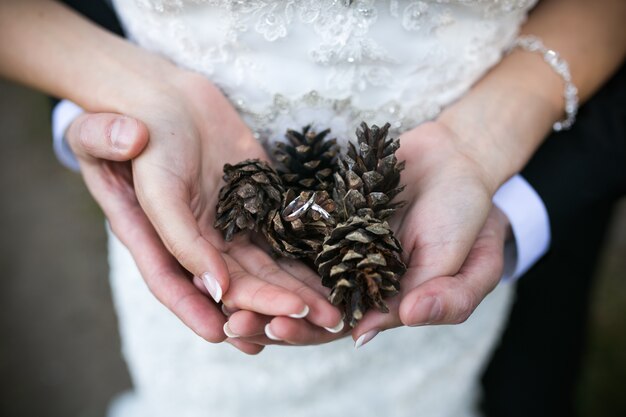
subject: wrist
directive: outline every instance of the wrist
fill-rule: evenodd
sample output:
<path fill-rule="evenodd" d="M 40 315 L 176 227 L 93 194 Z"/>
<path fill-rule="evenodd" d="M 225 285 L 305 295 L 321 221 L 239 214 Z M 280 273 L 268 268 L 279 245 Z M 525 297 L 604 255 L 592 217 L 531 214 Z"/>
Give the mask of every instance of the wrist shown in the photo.
<path fill-rule="evenodd" d="M 503 59 L 501 63 L 476 84 L 466 95 L 443 111 L 437 120 L 451 130 L 458 139 L 458 149 L 484 168 L 497 188 L 523 167 L 550 130 L 555 121 L 559 120 L 563 115 L 562 81 L 539 56 L 521 51 L 515 51 Z"/>
<path fill-rule="evenodd" d="M 122 62 L 112 62 L 106 69 L 101 72 L 100 80 L 96 82 L 97 89 L 89 93 L 88 102 L 82 105 L 89 111 L 109 111 L 129 115 L 134 115 L 146 105 L 161 102 L 167 97 L 172 97 L 176 91 L 171 82 L 182 70 L 162 57 L 131 45 L 135 49 L 134 53 Z"/>

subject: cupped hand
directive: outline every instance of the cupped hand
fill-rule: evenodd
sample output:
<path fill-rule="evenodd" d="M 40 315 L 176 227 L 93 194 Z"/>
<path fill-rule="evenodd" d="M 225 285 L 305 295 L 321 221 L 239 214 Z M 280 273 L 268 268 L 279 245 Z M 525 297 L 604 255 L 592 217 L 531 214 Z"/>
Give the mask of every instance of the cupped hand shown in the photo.
<path fill-rule="evenodd" d="M 509 226 L 506 218 L 498 209 L 493 208 L 491 200 L 495 186 L 489 176 L 479 164 L 459 149 L 455 135 L 440 122 L 429 122 L 402 135 L 398 158 L 406 160 L 406 168 L 402 175 L 402 183 L 409 185 L 398 198 L 406 200 L 408 204 L 391 220 L 403 245 L 407 271 L 402 279 L 400 294 L 389 301 L 390 314 L 369 311 L 351 334 L 358 344 L 380 331 L 402 325 L 451 324 L 464 322 L 483 299 L 497 284 L 501 276 L 503 265 L 503 247 Z"/>
<path fill-rule="evenodd" d="M 308 311 L 307 320 L 317 326 L 334 327 L 340 319 L 340 313 L 326 301 L 323 295 L 302 287 L 301 282 L 280 268 L 274 260 L 243 236 L 228 245 L 212 227 L 223 164 L 249 158 L 265 158 L 265 153 L 227 101 L 216 88 L 199 76 L 184 77 L 173 99 L 142 107 L 144 125 L 133 119 L 113 114 L 86 115 L 76 120 L 68 132 L 70 141 L 81 162 L 82 171 L 90 190 L 104 209 L 113 230 L 130 249 L 149 287 L 159 299 L 197 333 L 209 341 L 221 341 L 225 338 L 222 328 L 225 318 L 190 281 L 187 271 L 193 271 L 196 284 L 202 282 L 216 301 L 222 300 L 226 308 L 248 310 L 270 316 L 302 317 Z M 252 354 L 251 345 L 242 340 L 228 340 Z M 128 163 L 110 161 L 124 161 L 135 157 L 132 173 Z M 148 135 L 151 143 L 140 153 L 146 144 Z M 138 136 L 134 138 L 127 133 L 134 131 Z"/>
<path fill-rule="evenodd" d="M 236 163 L 249 158 L 268 159 L 263 148 L 223 94 L 202 75 L 181 71 L 169 81 L 173 89 L 164 88 L 158 101 L 153 98 L 133 114 L 146 124 L 150 132 L 150 142 L 143 152 L 133 160 L 134 185 L 139 202 L 167 248 L 184 268 L 202 279 L 215 301 L 222 301 L 227 308 L 237 308 L 271 316 L 307 317 L 315 326 L 336 326 L 340 313 L 318 294 L 312 291 L 296 293 L 302 283 L 279 267 L 273 259 L 250 241 L 247 234 L 242 234 L 229 243 L 225 242 L 220 232 L 213 227 L 217 202 L 225 163 Z M 237 291 L 235 287 L 245 285 L 247 291 Z"/>
<path fill-rule="evenodd" d="M 130 251 L 147 285 L 159 300 L 196 333 L 208 341 L 219 342 L 225 339 L 222 329 L 225 317 L 216 304 L 190 283 L 189 275 L 166 249 L 138 202 L 134 191 L 130 160 L 139 155 L 148 142 L 148 131 L 144 124 L 134 119 L 116 114 L 106 113 L 89 114 L 85 113 L 74 120 L 67 131 L 66 137 L 80 164 L 82 176 L 91 194 L 101 207 L 117 236 Z M 245 353 L 254 354 L 262 351 L 262 346 L 237 340 L 234 345 Z"/>
<path fill-rule="evenodd" d="M 336 308 L 330 311 L 317 307 L 318 312 L 326 311 L 326 319 L 325 324 L 319 324 L 321 319 L 315 320 L 309 316 L 306 321 L 283 316 L 276 317 L 259 314 L 244 310 L 227 311 L 229 318 L 226 329 L 229 334 L 244 341 L 264 345 L 272 344 L 289 345 L 312 345 L 330 342 L 346 336 L 350 332 L 344 325 L 343 317 Z M 328 302 L 329 289 L 324 287 L 318 274 L 300 262 L 290 259 L 283 258 L 278 260 L 278 264 L 282 270 L 298 280 L 295 282 L 290 279 L 283 279 L 276 285 L 281 285 L 315 302 L 309 302 L 314 306 L 320 303 L 323 308 Z"/>

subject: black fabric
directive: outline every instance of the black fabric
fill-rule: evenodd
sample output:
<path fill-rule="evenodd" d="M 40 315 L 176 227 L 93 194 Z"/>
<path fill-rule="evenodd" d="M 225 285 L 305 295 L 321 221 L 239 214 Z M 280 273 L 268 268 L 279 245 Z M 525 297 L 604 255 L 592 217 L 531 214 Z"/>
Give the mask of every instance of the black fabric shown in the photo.
<path fill-rule="evenodd" d="M 616 199 L 626 194 L 626 66 L 593 98 L 581 109 L 578 120 L 572 130 L 551 135 L 522 173 L 541 196 L 549 213 L 552 232 L 552 245 L 547 255 L 519 281 L 516 299 L 506 331 L 483 378 L 484 399 L 483 408 L 487 417 L 576 417 L 575 400 L 587 333 L 587 325 L 593 274 L 610 216 L 612 206 Z"/>
<path fill-rule="evenodd" d="M 60 2 L 65 4 L 93 22 L 119 35 L 123 35 L 123 31 L 115 13 L 106 1 L 98 0 L 60 0 Z"/>

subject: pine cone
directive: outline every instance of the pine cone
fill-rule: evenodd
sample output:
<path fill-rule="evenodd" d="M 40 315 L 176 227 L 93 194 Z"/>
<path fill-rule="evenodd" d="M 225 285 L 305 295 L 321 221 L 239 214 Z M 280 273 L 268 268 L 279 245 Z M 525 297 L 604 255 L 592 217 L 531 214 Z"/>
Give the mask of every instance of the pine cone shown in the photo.
<path fill-rule="evenodd" d="M 337 156 L 339 149 L 335 139 L 326 139 L 330 129 L 317 133 L 312 130 L 310 124 L 300 131 L 288 130 L 286 134 L 289 143 L 277 143 L 274 153 L 274 157 L 284 167 L 279 172 L 286 188 L 293 188 L 296 192 L 314 190 L 330 190 L 333 185 L 333 175 L 337 167 Z"/>
<path fill-rule="evenodd" d="M 284 215 L 284 210 L 296 197 L 295 191 L 291 189 L 285 192 L 281 210 L 275 210 L 271 213 L 265 226 L 263 232 L 273 250 L 278 254 L 287 257 L 300 259 L 307 258 L 313 261 L 322 248 L 322 243 L 336 222 L 332 217 L 336 207 L 335 203 L 326 191 L 315 191 L 313 203 L 329 214 L 331 218 L 325 218 L 314 206 L 309 208 L 296 218 L 290 219 Z M 292 208 L 291 212 L 298 210 L 308 202 L 313 195 L 313 191 L 304 191 L 299 194 L 299 198 Z"/>
<path fill-rule="evenodd" d="M 230 241 L 235 234 L 242 230 L 247 229 L 257 231 L 259 226 L 266 221 L 269 213 L 279 208 L 284 190 L 280 178 L 276 172 L 268 163 L 255 159 L 250 159 L 234 165 L 225 164 L 223 180 L 227 183 L 220 189 L 216 220 L 213 227 L 223 230 L 225 241 Z"/>
<path fill-rule="evenodd" d="M 400 145 L 398 139 L 387 139 L 389 123 L 380 128 L 374 124 L 370 129 L 364 121 L 356 132 L 358 143 L 358 150 L 352 142 L 349 143 L 347 154 L 340 156 L 338 172 L 334 175 L 335 183 L 333 197 L 338 204 L 338 215 L 340 220 L 345 221 L 349 216 L 356 215 L 362 217 L 368 215 L 383 220 L 389 218 L 397 208 L 403 206 L 404 202 L 392 203 L 393 198 L 403 190 L 405 186 L 399 186 L 400 173 L 404 168 L 404 161 L 398 163 L 395 153 Z"/>
<path fill-rule="evenodd" d="M 338 225 L 324 241 L 322 250 L 315 261 L 324 286 L 331 288 L 329 299 L 332 304 L 342 306 L 350 325 L 354 327 L 369 308 L 376 308 L 382 312 L 389 312 L 383 298 L 395 295 L 399 290 L 399 278 L 406 271 L 406 267 L 400 258 L 401 245 L 394 236 L 387 223 L 370 217 L 352 216 L 345 222 Z"/>

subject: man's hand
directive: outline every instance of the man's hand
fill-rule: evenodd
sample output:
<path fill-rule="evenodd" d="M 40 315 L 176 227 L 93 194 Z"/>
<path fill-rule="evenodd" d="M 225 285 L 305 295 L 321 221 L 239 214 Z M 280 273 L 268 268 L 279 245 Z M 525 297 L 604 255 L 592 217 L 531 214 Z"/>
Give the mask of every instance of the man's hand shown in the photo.
<path fill-rule="evenodd" d="M 225 338 L 222 328 L 225 320 L 223 315 L 202 291 L 213 290 L 212 297 L 216 298 L 214 281 L 208 283 L 205 275 L 194 276 L 195 287 L 191 284 L 190 275 L 170 253 L 171 249 L 189 265 L 186 253 L 175 250 L 177 240 L 186 237 L 177 230 L 168 235 L 170 246 L 165 245 L 138 201 L 131 164 L 125 161 L 140 155 L 148 140 L 148 127 L 134 119 L 113 114 L 92 114 L 79 117 L 68 130 L 68 139 L 79 160 L 87 185 L 109 219 L 113 231 L 130 250 L 145 280 L 155 296 L 197 333 L 209 341 L 218 342 Z M 203 154 L 211 161 L 206 164 L 206 172 L 185 185 L 181 179 L 196 162 L 204 166 L 206 162 L 196 153 L 186 165 L 179 160 L 185 156 L 184 140 L 171 153 L 172 164 L 158 167 L 157 171 L 163 168 L 162 182 L 155 184 L 157 177 L 145 176 L 145 188 L 156 187 L 162 191 L 145 200 L 146 207 L 153 210 L 160 228 L 168 228 L 170 223 L 184 222 L 196 203 L 203 208 L 198 212 L 202 219 L 185 225 L 194 230 L 200 230 L 205 243 L 218 251 L 219 259 L 210 259 L 215 263 L 225 262 L 228 268 L 226 279 L 230 278 L 230 289 L 220 297 L 226 308 L 234 310 L 248 310 L 247 320 L 238 320 L 240 324 L 249 328 L 248 319 L 257 322 L 262 313 L 268 322 L 274 316 L 286 316 L 285 319 L 295 320 L 308 310 L 307 320 L 315 326 L 334 328 L 341 319 L 339 311 L 330 305 L 322 294 L 306 288 L 299 279 L 279 267 L 274 260 L 245 237 L 238 237 L 232 244 L 226 244 L 211 223 L 220 182 L 222 165 L 226 162 L 253 157 L 265 158 L 263 151 L 246 127 L 244 141 L 234 140 L 226 133 L 215 141 L 214 152 Z M 177 191 L 186 186 L 198 193 L 199 198 L 184 208 L 177 199 Z M 251 354 L 261 348 L 232 337 L 230 342 Z M 201 248 L 192 247 L 195 256 L 203 256 Z M 227 101 L 219 94 L 227 111 L 232 109 Z M 220 132 L 220 127 L 205 125 L 204 128 Z M 180 161 L 182 172 L 177 174 L 174 167 Z M 170 206 L 173 198 L 177 205 L 175 209 Z M 241 127 L 238 116 L 234 127 Z M 141 184 L 139 194 L 145 195 Z M 221 118 L 217 123 L 224 123 L 226 118 Z M 217 288 L 229 287 L 220 283 Z M 211 202 L 201 200 L 207 197 Z"/>
<path fill-rule="evenodd" d="M 112 228 L 118 237 L 130 250 L 147 285 L 158 298 L 197 334 L 210 342 L 219 342 L 225 339 L 222 329 L 225 318 L 215 303 L 199 291 L 191 282 L 188 274 L 168 252 L 145 215 L 136 198 L 133 186 L 130 160 L 139 155 L 149 141 L 148 130 L 140 121 L 120 115 L 106 113 L 94 114 L 85 113 L 73 121 L 65 135 L 79 161 L 83 177 L 91 193 L 103 210 Z M 246 353 L 253 354 L 262 351 L 262 346 L 236 340 L 235 346 Z"/>
<path fill-rule="evenodd" d="M 225 163 L 236 163 L 249 158 L 268 159 L 262 147 L 231 104 L 218 89 L 202 75 L 177 70 L 160 89 L 148 92 L 149 99 L 143 98 L 132 115 L 145 123 L 150 132 L 150 142 L 143 152 L 132 161 L 133 181 L 138 201 L 167 249 L 186 270 L 203 279 L 214 299 L 221 299 L 226 307 L 252 311 L 269 316 L 301 317 L 308 311 L 307 319 L 316 326 L 331 327 L 339 322 L 340 312 L 319 294 L 312 291 L 293 292 L 302 285 L 300 281 L 280 268 L 274 260 L 250 241 L 248 234 L 243 233 L 228 244 L 213 226 Z"/>

